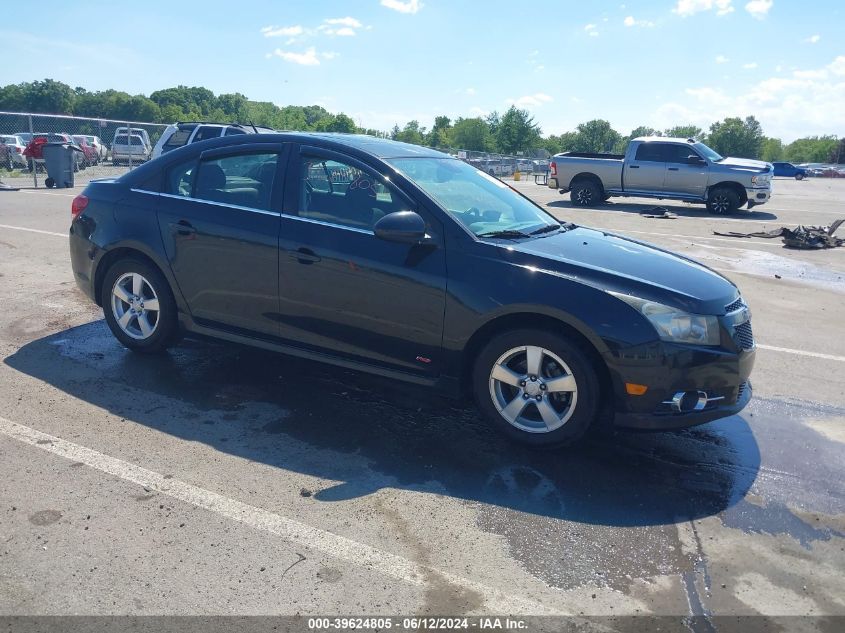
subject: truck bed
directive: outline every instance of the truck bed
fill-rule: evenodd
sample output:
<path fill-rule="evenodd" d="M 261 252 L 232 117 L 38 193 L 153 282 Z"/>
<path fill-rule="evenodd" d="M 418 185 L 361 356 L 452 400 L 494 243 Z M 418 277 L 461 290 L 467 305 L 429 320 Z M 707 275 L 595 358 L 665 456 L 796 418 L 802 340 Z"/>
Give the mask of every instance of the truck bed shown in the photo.
<path fill-rule="evenodd" d="M 624 154 L 591 153 L 587 152 L 564 152 L 555 156 L 579 158 L 598 159 L 617 160 L 621 161 L 625 158 Z"/>

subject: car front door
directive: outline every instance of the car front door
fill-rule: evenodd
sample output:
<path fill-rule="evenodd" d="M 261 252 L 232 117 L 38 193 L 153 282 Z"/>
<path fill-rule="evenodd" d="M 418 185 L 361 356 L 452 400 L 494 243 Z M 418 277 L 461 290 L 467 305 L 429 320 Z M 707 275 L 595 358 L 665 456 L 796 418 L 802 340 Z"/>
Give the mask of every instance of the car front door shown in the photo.
<path fill-rule="evenodd" d="M 665 152 L 666 156 L 666 173 L 664 183 L 664 191 L 668 194 L 703 198 L 706 192 L 708 177 L 708 168 L 707 164 L 696 151 L 688 146 L 679 144 L 667 144 Z"/>
<path fill-rule="evenodd" d="M 663 191 L 666 168 L 664 149 L 666 144 L 654 142 L 641 142 L 637 149 L 634 159 L 625 163 L 624 170 L 623 187 L 626 192 L 646 192 L 650 193 Z"/>
<path fill-rule="evenodd" d="M 416 203 L 374 170 L 355 159 L 335 152 L 304 146 L 292 153 L 279 238 L 280 335 L 298 344 L 367 363 L 414 374 L 433 375 L 439 372 L 446 284 L 446 268 L 442 232 L 436 220 L 426 215 Z M 426 220 L 429 235 L 421 244 L 403 244 L 377 238 L 373 229 L 379 218 L 394 211 L 417 210 Z"/>
<path fill-rule="evenodd" d="M 195 321 L 203 326 L 232 330 L 244 330 L 274 336 L 278 335 L 278 236 L 286 145 L 263 143 L 222 148 L 204 152 L 198 159 L 191 159 L 173 166 L 166 172 L 164 192 L 159 195 L 158 219 L 165 250 L 178 285 Z"/>

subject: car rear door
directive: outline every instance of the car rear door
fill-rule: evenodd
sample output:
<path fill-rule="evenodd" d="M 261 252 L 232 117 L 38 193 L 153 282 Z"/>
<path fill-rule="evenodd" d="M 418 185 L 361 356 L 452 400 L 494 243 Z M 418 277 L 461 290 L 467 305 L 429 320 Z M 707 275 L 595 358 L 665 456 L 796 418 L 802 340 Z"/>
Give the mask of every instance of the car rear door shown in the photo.
<path fill-rule="evenodd" d="M 626 192 L 635 192 L 639 191 L 649 193 L 659 192 L 663 191 L 666 168 L 664 149 L 666 144 L 653 142 L 641 142 L 637 148 L 634 158 L 625 162 L 624 167 L 623 187 Z"/>
<path fill-rule="evenodd" d="M 666 172 L 663 189 L 668 194 L 701 198 L 705 196 L 708 179 L 708 165 L 695 150 L 687 145 L 677 144 L 665 144 Z M 690 158 L 699 161 L 691 163 Z"/>
<path fill-rule="evenodd" d="M 429 375 L 439 373 L 446 285 L 446 267 L 441 228 L 414 201 L 363 162 L 333 151 L 303 146 L 292 154 L 279 238 L 280 336 L 316 350 L 323 350 L 355 360 L 415 374 Z M 386 213 L 415 209 L 426 219 L 431 237 L 425 244 L 411 245 L 386 241 L 375 236 L 372 226 Z"/>
<path fill-rule="evenodd" d="M 263 143 L 220 148 L 203 152 L 200 156 L 172 166 L 165 174 L 164 192 L 159 195 L 158 219 L 166 253 L 178 285 L 194 319 L 201 325 L 236 331 L 246 331 L 275 336 L 279 333 L 276 315 L 278 308 L 278 232 L 287 145 Z"/>

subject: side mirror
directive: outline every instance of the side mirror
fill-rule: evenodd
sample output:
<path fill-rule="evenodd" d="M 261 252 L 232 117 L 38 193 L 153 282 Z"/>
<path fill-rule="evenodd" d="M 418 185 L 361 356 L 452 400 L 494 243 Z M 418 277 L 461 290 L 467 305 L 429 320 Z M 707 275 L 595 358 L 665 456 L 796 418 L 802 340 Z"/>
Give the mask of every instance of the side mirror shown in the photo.
<path fill-rule="evenodd" d="M 696 155 L 689 155 L 687 159 L 687 163 L 691 165 L 706 165 L 706 161 L 700 157 Z"/>
<path fill-rule="evenodd" d="M 425 222 L 419 214 L 413 211 L 400 211 L 385 215 L 377 221 L 374 227 L 374 232 L 377 237 L 387 241 L 410 244 L 417 244 L 425 238 Z"/>

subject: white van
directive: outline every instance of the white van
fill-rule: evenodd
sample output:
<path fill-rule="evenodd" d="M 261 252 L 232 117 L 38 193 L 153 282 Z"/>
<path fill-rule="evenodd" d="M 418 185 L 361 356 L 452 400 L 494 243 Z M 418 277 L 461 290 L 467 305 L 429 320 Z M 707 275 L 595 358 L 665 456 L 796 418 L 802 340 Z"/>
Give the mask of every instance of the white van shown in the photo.
<path fill-rule="evenodd" d="M 152 148 L 152 146 L 148 132 L 142 128 L 136 128 L 118 127 L 115 131 L 112 145 L 116 142 L 118 136 L 122 136 L 124 137 L 129 133 L 134 136 L 134 134 L 141 137 L 148 148 Z M 131 132 L 127 132 L 128 129 Z"/>

